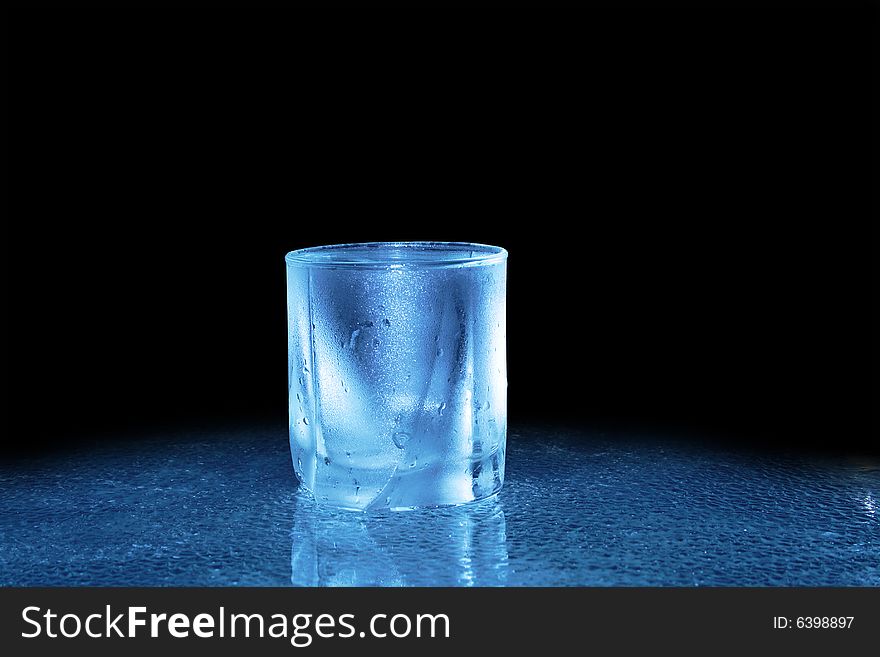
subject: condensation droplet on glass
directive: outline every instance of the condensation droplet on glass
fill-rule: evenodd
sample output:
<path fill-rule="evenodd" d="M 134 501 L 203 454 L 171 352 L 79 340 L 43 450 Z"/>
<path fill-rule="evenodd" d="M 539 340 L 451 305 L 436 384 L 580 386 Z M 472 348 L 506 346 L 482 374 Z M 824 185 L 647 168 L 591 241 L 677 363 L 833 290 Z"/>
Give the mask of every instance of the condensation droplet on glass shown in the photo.
<path fill-rule="evenodd" d="M 324 463 L 329 466 L 331 462 L 331 458 L 330 460 L 329 456 L 325 456 L 324 459 Z"/>
<path fill-rule="evenodd" d="M 388 318 L 384 318 L 386 319 L 383 319 L 383 324 L 387 327 L 388 325 L 389 327 L 391 323 L 389 319 Z"/>
<path fill-rule="evenodd" d="M 447 406 L 445 402 L 444 402 L 440 404 L 438 408 L 438 415 L 441 415 L 442 417 L 443 411 Z"/>
<path fill-rule="evenodd" d="M 302 420 L 304 424 L 308 425 L 309 423 L 308 419 L 305 417 L 304 416 Z"/>
<path fill-rule="evenodd" d="M 402 432 L 395 432 L 392 437 L 395 445 L 400 449 L 404 449 L 406 444 L 410 437 L 408 433 Z"/>

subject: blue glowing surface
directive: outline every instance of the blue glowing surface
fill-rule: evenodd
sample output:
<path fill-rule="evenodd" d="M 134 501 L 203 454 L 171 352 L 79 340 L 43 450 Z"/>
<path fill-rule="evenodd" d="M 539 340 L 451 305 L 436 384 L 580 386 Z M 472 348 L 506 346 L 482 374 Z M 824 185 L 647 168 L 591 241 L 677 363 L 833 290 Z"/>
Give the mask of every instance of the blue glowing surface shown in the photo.
<path fill-rule="evenodd" d="M 509 438 L 507 480 L 499 496 L 468 507 L 372 515 L 319 508 L 297 487 L 291 464 L 285 427 L 112 445 L 4 465 L 0 471 L 0 574 L 1 585 L 608 585 L 880 585 L 880 461 L 867 459 L 765 455 L 665 441 L 545 430 L 514 430 Z"/>

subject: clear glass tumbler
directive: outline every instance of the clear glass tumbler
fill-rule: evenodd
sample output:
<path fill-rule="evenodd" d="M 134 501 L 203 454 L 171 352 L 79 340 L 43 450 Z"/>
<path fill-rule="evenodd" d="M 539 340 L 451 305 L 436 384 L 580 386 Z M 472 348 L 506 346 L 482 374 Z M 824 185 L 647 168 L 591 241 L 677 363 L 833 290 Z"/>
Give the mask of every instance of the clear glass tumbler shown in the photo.
<path fill-rule="evenodd" d="M 289 361 L 289 423 L 292 460 L 297 476 L 318 501 L 349 509 L 400 509 L 461 504 L 491 496 L 500 490 L 504 478 L 507 404 L 506 345 L 506 250 L 473 243 L 402 242 L 333 245 L 303 249 L 287 253 Z"/>

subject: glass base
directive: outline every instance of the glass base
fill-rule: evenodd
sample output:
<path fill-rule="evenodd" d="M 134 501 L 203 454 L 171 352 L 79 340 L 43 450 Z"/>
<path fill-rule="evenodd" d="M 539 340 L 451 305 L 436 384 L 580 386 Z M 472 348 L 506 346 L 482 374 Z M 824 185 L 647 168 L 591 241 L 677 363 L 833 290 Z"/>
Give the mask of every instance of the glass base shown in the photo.
<path fill-rule="evenodd" d="M 338 508 L 361 511 L 374 511 L 383 510 L 400 511 L 424 508 L 455 506 L 488 498 L 498 493 L 504 483 L 504 445 L 492 453 L 463 462 L 397 465 L 390 468 L 358 468 L 341 464 L 337 466 L 315 455 L 307 459 L 303 453 L 293 459 L 296 474 L 302 486 L 312 494 L 318 502 Z"/>

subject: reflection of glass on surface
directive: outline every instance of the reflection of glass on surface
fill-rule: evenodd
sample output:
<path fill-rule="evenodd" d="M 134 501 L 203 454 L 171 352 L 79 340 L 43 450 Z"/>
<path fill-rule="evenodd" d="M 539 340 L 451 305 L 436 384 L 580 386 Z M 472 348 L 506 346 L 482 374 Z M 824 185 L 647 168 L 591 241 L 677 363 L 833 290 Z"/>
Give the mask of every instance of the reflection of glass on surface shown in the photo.
<path fill-rule="evenodd" d="M 394 509 L 459 504 L 489 497 L 500 489 L 504 478 L 507 406 L 505 294 L 507 252 L 501 248 L 469 243 L 405 242 L 339 245 L 306 249 L 287 253 L 289 372 L 289 426 L 292 460 L 298 479 L 322 502 L 349 509 Z"/>
<path fill-rule="evenodd" d="M 507 584 L 508 563 L 505 516 L 500 501 L 494 497 L 471 505 L 425 510 L 418 509 L 406 513 L 356 514 L 317 504 L 301 487 L 296 494 L 291 556 L 291 583 L 298 586 L 498 586 Z"/>

